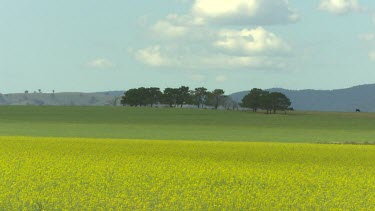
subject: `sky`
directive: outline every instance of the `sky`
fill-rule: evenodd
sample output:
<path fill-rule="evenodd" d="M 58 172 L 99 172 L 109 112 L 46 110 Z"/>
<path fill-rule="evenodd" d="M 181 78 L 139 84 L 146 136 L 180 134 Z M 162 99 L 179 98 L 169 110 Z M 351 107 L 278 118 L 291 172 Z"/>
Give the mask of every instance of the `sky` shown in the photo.
<path fill-rule="evenodd" d="M 86 92 L 116 90 L 125 90 L 137 87 L 178 87 L 184 85 L 194 88 L 203 86 L 211 90 L 221 88 L 230 93 L 256 88 L 317 89 L 332 89 L 345 88 L 357 85 L 375 83 L 375 1 L 371 0 L 175 0 L 67 0 L 61 1 L 39 0 L 0 0 L 0 93 L 31 92 L 40 89 L 44 92 L 58 92 L 77 91 Z"/>

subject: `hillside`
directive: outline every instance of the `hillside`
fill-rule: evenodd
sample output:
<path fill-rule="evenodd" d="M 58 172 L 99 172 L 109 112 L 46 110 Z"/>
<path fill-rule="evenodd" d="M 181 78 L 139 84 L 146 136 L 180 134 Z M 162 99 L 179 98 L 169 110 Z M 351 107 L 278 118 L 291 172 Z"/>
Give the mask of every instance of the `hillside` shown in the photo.
<path fill-rule="evenodd" d="M 120 100 L 116 99 L 124 93 L 116 90 L 115 92 L 109 92 L 87 93 L 79 93 L 75 92 L 69 93 L 54 93 L 56 94 L 48 93 L 37 93 L 7 94 L 0 94 L 0 105 L 49 105 L 72 106 L 91 106 L 120 105 Z"/>
<path fill-rule="evenodd" d="M 297 110 L 306 111 L 337 111 L 352 112 L 357 108 L 365 112 L 375 112 L 375 84 L 371 84 L 369 85 L 365 85 L 357 86 L 345 89 L 329 90 L 290 90 L 278 88 L 270 89 L 267 91 L 275 91 L 283 93 L 291 99 L 293 108 Z M 120 105 L 119 97 L 123 95 L 124 91 L 108 91 L 106 92 L 82 93 L 75 92 L 65 93 L 36 93 L 4 94 L 0 94 L 0 105 L 44 105 L 67 106 L 116 106 Z M 232 99 L 240 103 L 242 99 L 249 91 L 244 91 L 231 94 Z"/>
<path fill-rule="evenodd" d="M 356 108 L 361 109 L 361 111 L 370 112 L 375 112 L 375 84 L 365 85 L 357 86 L 345 89 L 329 90 L 297 90 L 275 89 L 271 89 L 267 91 L 275 91 L 283 93 L 291 99 L 292 103 L 292 107 L 297 110 L 314 111 L 344 111 L 346 112 L 355 111 Z M 247 90 L 242 92 L 235 93 L 230 96 L 236 101 L 240 102 L 244 96 L 249 92 Z"/>

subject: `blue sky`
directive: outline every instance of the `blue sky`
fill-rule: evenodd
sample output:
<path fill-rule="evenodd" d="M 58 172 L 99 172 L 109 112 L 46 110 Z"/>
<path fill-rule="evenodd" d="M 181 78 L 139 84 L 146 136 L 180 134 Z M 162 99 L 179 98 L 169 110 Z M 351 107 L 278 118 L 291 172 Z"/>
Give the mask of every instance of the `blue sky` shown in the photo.
<path fill-rule="evenodd" d="M 229 93 L 250 89 L 254 87 L 264 88 L 279 87 L 294 89 L 337 89 L 362 84 L 375 83 L 375 1 L 366 0 L 308 0 L 304 1 L 290 0 L 178 0 L 151 1 L 147 0 L 114 0 L 110 1 L 96 0 L 69 0 L 61 1 L 39 0 L 0 0 L 0 93 L 9 93 L 39 90 L 44 92 L 85 91 L 123 90 L 141 86 L 174 87 L 185 85 L 192 87 L 204 86 L 210 89 L 223 88 Z"/>

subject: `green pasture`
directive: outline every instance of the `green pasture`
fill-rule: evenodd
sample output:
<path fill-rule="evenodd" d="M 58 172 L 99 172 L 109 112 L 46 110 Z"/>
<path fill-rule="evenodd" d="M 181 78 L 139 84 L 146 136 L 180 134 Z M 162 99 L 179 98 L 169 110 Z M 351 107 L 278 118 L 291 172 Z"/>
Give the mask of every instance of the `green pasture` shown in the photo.
<path fill-rule="evenodd" d="M 184 109 L 136 108 L 124 107 L 53 107 L 43 106 L 39 107 L 29 106 L 2 106 L 0 110 L 0 136 L 62 137 L 112 138 L 163 140 L 198 140 L 231 141 L 272 142 L 306 142 L 313 143 L 322 142 L 327 143 L 340 142 L 375 143 L 375 113 L 335 113 L 313 112 L 291 112 L 287 114 L 267 115 L 260 113 L 255 114 L 251 112 L 235 111 Z"/>

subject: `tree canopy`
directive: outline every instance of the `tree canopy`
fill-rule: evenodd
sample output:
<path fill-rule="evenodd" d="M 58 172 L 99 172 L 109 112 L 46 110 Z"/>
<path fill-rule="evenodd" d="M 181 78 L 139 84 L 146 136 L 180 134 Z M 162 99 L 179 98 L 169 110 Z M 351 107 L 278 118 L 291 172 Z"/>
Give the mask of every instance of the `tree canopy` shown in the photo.
<path fill-rule="evenodd" d="M 279 92 L 270 92 L 255 88 L 251 90 L 249 94 L 245 96 L 242 100 L 242 106 L 253 110 L 253 112 L 257 112 L 259 108 L 260 109 L 264 110 L 268 113 L 266 114 L 276 113 L 276 111 L 284 111 L 288 110 L 291 105 L 291 102 L 289 98 L 283 94 Z"/>
<path fill-rule="evenodd" d="M 226 96 L 224 89 L 214 89 L 213 91 L 209 91 L 204 87 L 199 87 L 192 90 L 187 86 L 182 86 L 178 88 L 165 88 L 162 93 L 161 88 L 153 87 L 147 88 L 143 87 L 127 90 L 121 100 L 121 105 L 138 106 L 149 106 L 153 107 L 155 105 L 162 104 L 167 105 L 170 107 L 182 107 L 187 104 L 191 105 L 195 105 L 199 108 L 205 108 L 209 107 L 217 110 L 220 107 L 227 109 L 233 109 L 238 108 L 238 103 L 234 101 L 230 96 Z M 263 89 L 253 88 L 242 100 L 241 106 L 245 108 L 250 108 L 253 112 L 257 112 L 260 108 L 269 114 L 274 113 L 277 111 L 287 111 L 291 105 L 291 100 L 283 94 L 279 92 L 270 92 L 262 90 Z"/>

